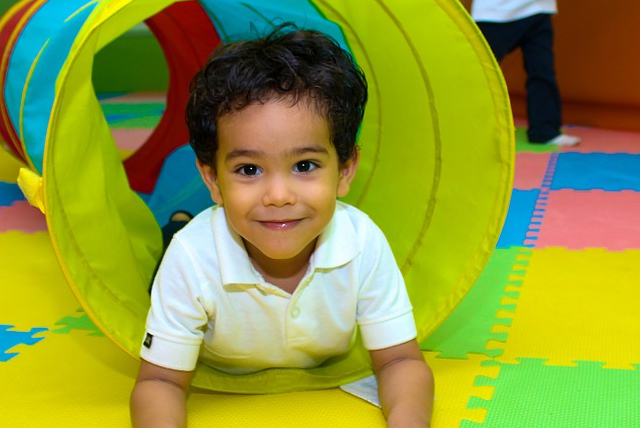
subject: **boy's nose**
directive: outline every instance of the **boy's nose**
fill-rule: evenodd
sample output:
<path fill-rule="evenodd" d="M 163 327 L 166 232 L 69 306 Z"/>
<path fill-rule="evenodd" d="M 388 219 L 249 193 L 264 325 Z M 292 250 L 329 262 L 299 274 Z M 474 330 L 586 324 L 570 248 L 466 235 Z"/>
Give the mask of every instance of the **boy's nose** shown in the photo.
<path fill-rule="evenodd" d="M 296 203 L 297 199 L 293 184 L 288 179 L 281 177 L 274 177 L 268 181 L 265 192 L 263 196 L 263 204 L 266 206 L 277 206 L 292 205 Z"/>

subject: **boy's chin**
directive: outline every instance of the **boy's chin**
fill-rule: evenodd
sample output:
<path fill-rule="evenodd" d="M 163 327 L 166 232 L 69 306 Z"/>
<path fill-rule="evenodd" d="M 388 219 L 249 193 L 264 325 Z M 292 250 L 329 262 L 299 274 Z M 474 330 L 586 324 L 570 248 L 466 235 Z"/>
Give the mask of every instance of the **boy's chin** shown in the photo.
<path fill-rule="evenodd" d="M 264 258 L 272 260 L 275 262 L 285 262 L 288 260 L 292 260 L 296 259 L 300 256 L 302 256 L 303 251 L 289 250 L 276 250 L 270 249 L 266 251 L 259 250 L 261 254 Z"/>
<path fill-rule="evenodd" d="M 270 260 L 276 263 L 284 263 L 288 261 L 298 261 L 301 257 L 306 258 L 310 257 L 315 247 L 315 239 L 312 242 L 301 248 L 297 247 L 293 248 L 288 246 L 280 247 L 275 246 L 267 248 L 249 244 L 251 248 L 247 248 L 251 258 L 261 258 Z M 245 247 L 247 244 L 245 241 Z M 257 251 L 260 254 L 256 254 Z"/>

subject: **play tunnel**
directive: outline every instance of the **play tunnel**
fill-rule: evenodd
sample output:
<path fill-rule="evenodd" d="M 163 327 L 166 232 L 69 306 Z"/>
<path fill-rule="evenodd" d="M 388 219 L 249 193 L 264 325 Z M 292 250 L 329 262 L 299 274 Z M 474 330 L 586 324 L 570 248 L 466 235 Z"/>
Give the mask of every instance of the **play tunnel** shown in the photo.
<path fill-rule="evenodd" d="M 329 34 L 353 54 L 369 80 L 369 101 L 359 140 L 361 159 L 357 176 L 347 200 L 369 214 L 386 234 L 407 283 L 421 340 L 427 337 L 454 309 L 480 274 L 494 247 L 506 215 L 513 173 L 514 132 L 506 88 L 498 67 L 482 36 L 456 0 L 310 0 L 184 1 L 154 0 L 28 0 L 17 3 L 0 21 L 0 133 L 5 147 L 27 164 L 30 170 L 21 172 L 20 184 L 30 201 L 45 212 L 51 240 L 64 276 L 86 312 L 99 328 L 126 352 L 137 358 L 149 304 L 148 285 L 161 251 L 160 227 L 174 209 L 203 210 L 212 204 L 195 168 L 183 114 L 191 78 L 219 43 L 262 36 L 282 22 L 292 21 L 301 28 L 316 29 Z M 166 110 L 154 132 L 136 153 L 122 161 L 91 81 L 95 53 L 139 23 L 145 22 L 161 46 L 169 72 Z M 264 393 L 337 386 L 372 373 L 367 353 L 358 341 L 350 352 L 311 369 L 270 369 L 247 375 L 229 375 L 200 363 L 193 382 L 196 386 L 228 392 Z"/>

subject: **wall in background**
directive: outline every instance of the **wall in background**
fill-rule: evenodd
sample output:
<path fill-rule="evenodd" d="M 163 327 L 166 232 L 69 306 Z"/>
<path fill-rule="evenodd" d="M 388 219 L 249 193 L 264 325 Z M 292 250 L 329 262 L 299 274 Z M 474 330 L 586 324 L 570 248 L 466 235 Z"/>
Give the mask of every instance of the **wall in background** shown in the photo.
<path fill-rule="evenodd" d="M 18 2 L 14 0 L 13 0 L 0 0 L 0 15 L 2 15 L 14 4 Z"/>
<path fill-rule="evenodd" d="M 166 92 L 168 85 L 168 70 L 165 58 L 161 48 L 155 37 L 145 25 L 139 24 L 115 40 L 98 52 L 94 58 L 93 81 L 96 92 Z"/>

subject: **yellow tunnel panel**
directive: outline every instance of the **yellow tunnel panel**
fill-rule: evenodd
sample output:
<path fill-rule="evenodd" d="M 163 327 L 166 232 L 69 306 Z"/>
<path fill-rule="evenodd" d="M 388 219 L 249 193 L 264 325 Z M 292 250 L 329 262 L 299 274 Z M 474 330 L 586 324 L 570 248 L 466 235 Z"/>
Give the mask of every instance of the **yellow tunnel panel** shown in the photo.
<path fill-rule="evenodd" d="M 361 165 L 347 201 L 367 212 L 386 234 L 405 278 L 414 309 L 420 341 L 430 334 L 451 312 L 475 281 L 493 250 L 506 215 L 513 173 L 514 132 L 506 89 L 497 64 L 472 21 L 456 1 L 315 0 L 311 3 L 325 19 L 339 26 L 352 53 L 366 73 L 370 86 L 370 98 L 359 141 L 362 150 Z M 91 84 L 92 59 L 98 50 L 132 27 L 174 3 L 168 0 L 100 0 L 78 35 L 59 76 L 46 139 L 43 172 L 45 210 L 52 241 L 68 283 L 93 321 L 118 345 L 135 358 L 138 354 L 149 304 L 148 285 L 161 250 L 160 230 L 150 210 L 129 186 L 118 152 Z M 200 363 L 193 383 L 199 387 L 232 392 L 269 393 L 340 385 L 372 373 L 367 352 L 358 344 L 351 352 L 312 369 L 272 369 L 249 375 L 228 375 Z"/>

